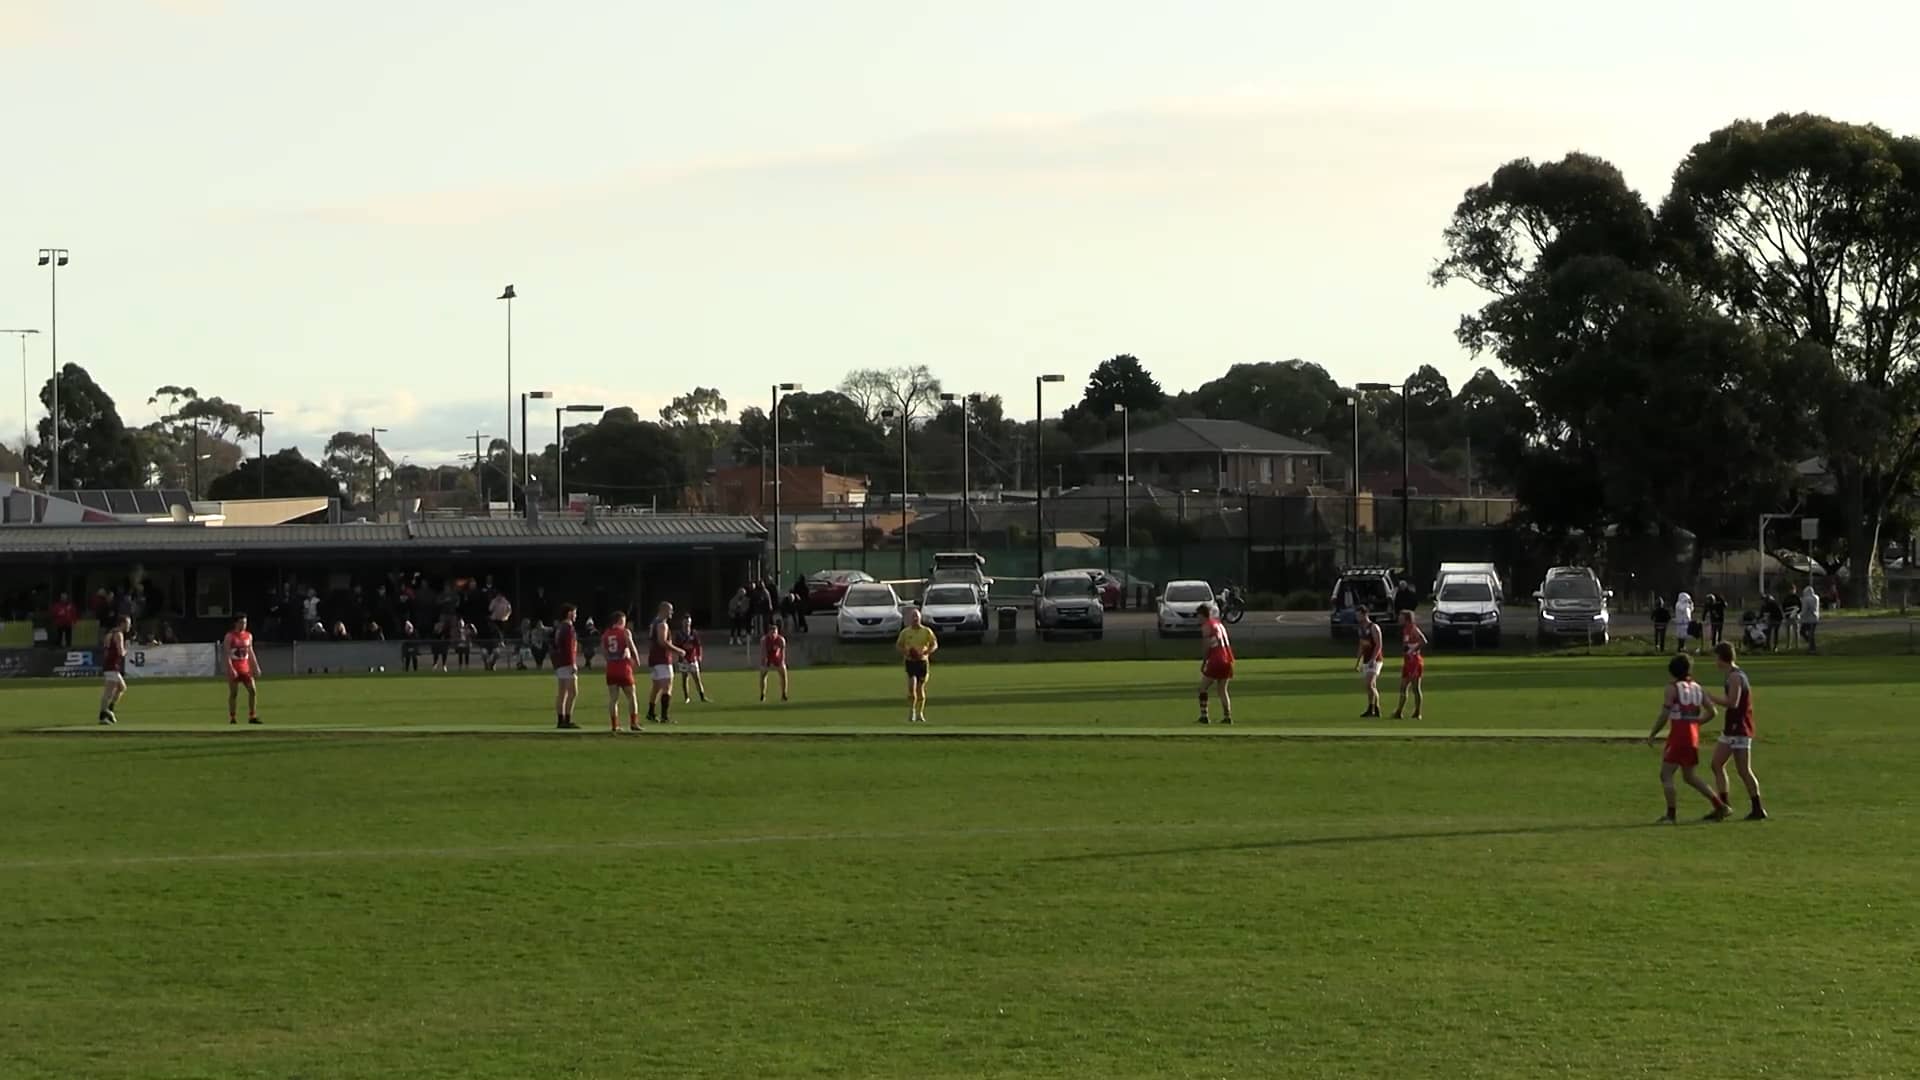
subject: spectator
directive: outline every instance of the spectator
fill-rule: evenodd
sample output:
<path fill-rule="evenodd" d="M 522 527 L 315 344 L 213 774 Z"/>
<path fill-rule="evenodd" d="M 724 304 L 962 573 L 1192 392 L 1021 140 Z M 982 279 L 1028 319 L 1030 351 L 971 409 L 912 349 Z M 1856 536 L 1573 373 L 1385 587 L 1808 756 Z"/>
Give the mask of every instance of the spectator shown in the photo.
<path fill-rule="evenodd" d="M 495 643 L 504 643 L 513 611 L 512 605 L 503 592 L 494 592 L 488 606 L 488 619 L 492 629 Z"/>
<path fill-rule="evenodd" d="M 50 615 L 54 633 L 52 644 L 61 649 L 71 650 L 73 645 L 73 630 L 79 619 L 79 610 L 73 603 L 68 594 L 63 592 L 51 607 Z"/>
<path fill-rule="evenodd" d="M 1709 645 L 1716 647 L 1723 641 L 1727 610 L 1727 601 L 1717 593 L 1709 593 L 1706 603 L 1706 614 L 1710 635 Z"/>
<path fill-rule="evenodd" d="M 162 620 L 159 625 L 159 643 L 165 645 L 179 644 L 179 639 L 171 621 Z"/>
<path fill-rule="evenodd" d="M 1417 593 L 1411 581 L 1403 578 L 1397 586 L 1395 598 L 1396 611 L 1414 611 L 1417 606 Z"/>
<path fill-rule="evenodd" d="M 1689 637 L 1695 636 L 1693 629 L 1696 619 L 1695 604 L 1690 594 L 1683 590 L 1678 593 L 1672 609 L 1673 627 L 1673 635 L 1676 645 L 1675 652 L 1682 653 L 1687 651 Z"/>
<path fill-rule="evenodd" d="M 533 668 L 537 670 L 543 667 L 547 656 L 550 638 L 549 628 L 544 622 L 534 621 L 528 634 Z"/>
<path fill-rule="evenodd" d="M 765 582 L 756 580 L 751 585 L 749 594 L 750 608 L 753 618 L 753 630 L 756 637 L 764 636 L 773 619 L 774 611 L 773 598 Z"/>
<path fill-rule="evenodd" d="M 810 613 L 810 596 L 804 575 L 796 578 L 790 593 L 795 627 L 801 633 L 808 632 L 807 618 Z"/>
<path fill-rule="evenodd" d="M 344 621 L 337 621 L 334 626 L 332 633 L 333 640 L 338 641 L 351 641 L 351 636 Z"/>
<path fill-rule="evenodd" d="M 591 671 L 593 659 L 598 642 L 599 632 L 595 621 L 590 617 L 585 620 L 582 632 L 578 636 L 578 645 L 581 657 L 581 671 Z"/>
<path fill-rule="evenodd" d="M 404 620 L 401 625 L 402 644 L 401 651 L 403 671 L 419 671 L 419 647 L 415 624 L 410 620 Z"/>
<path fill-rule="evenodd" d="M 742 645 L 747 643 L 750 637 L 751 604 L 746 586 L 738 587 L 728 605 L 729 625 L 729 645 Z"/>
<path fill-rule="evenodd" d="M 364 639 L 370 641 L 382 641 L 386 640 L 385 630 L 377 620 L 369 619 L 365 625 Z"/>
<path fill-rule="evenodd" d="M 1652 621 L 1654 646 L 1656 650 L 1662 651 L 1666 649 L 1668 631 L 1672 618 L 1672 613 L 1663 597 L 1656 595 L 1651 615 Z"/>
<path fill-rule="evenodd" d="M 1817 653 L 1816 633 L 1821 617 L 1821 599 L 1810 581 L 1802 590 L 1800 598 L 1799 620 L 1801 633 L 1807 644 L 1807 651 L 1811 654 Z"/>
<path fill-rule="evenodd" d="M 470 666 L 472 646 L 477 631 L 472 623 L 464 619 L 457 619 L 456 635 L 454 639 L 455 654 L 459 668 L 464 671 Z"/>
<path fill-rule="evenodd" d="M 1761 614 L 1765 628 L 1767 648 L 1772 651 L 1778 648 L 1780 631 L 1784 616 L 1784 608 L 1779 599 L 1770 594 L 1763 597 L 1761 608 Z"/>
<path fill-rule="evenodd" d="M 303 624 L 310 627 L 320 621 L 320 600 L 316 589 L 309 587 L 306 591 L 302 603 L 302 614 Z"/>

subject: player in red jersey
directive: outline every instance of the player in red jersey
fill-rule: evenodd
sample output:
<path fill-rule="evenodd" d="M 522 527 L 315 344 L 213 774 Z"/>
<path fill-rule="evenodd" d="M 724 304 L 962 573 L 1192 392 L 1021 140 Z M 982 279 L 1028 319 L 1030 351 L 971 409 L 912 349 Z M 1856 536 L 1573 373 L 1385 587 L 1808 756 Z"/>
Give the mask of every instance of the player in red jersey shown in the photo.
<path fill-rule="evenodd" d="M 1699 725 L 1714 719 L 1714 707 L 1701 686 L 1693 679 L 1691 658 L 1683 653 L 1672 658 L 1667 667 L 1672 680 L 1666 688 L 1661 711 L 1646 741 L 1651 746 L 1664 727 L 1671 726 L 1665 745 L 1660 778 L 1666 801 L 1666 812 L 1660 823 L 1673 824 L 1677 816 L 1674 772 L 1679 771 L 1687 784 L 1707 798 L 1713 808 L 1706 820 L 1723 821 L 1730 813 L 1726 804 L 1697 774 Z"/>
<path fill-rule="evenodd" d="M 682 615 L 679 619 L 677 628 L 673 636 L 673 644 L 681 650 L 681 656 L 675 666 L 681 677 L 681 689 L 684 702 L 689 703 L 696 688 L 703 703 L 708 701 L 700 666 L 703 653 L 703 644 L 699 634 L 693 626 L 691 615 Z"/>
<path fill-rule="evenodd" d="M 790 680 L 785 653 L 787 643 L 777 624 L 769 624 L 767 632 L 762 638 L 762 655 L 759 668 L 760 701 L 765 702 L 769 673 L 776 671 L 780 674 L 781 702 L 789 701 Z"/>
<path fill-rule="evenodd" d="M 609 619 L 608 627 L 601 635 L 601 652 L 606 657 L 605 678 L 608 689 L 609 710 L 611 730 L 616 733 L 620 731 L 619 706 L 623 696 L 628 704 L 629 730 L 637 732 L 642 730 L 639 717 L 639 707 L 635 685 L 636 648 L 623 611 L 614 611 Z"/>
<path fill-rule="evenodd" d="M 228 690 L 229 724 L 237 723 L 237 699 L 240 688 L 244 686 L 247 692 L 249 724 L 257 725 L 262 723 L 257 714 L 257 691 L 256 678 L 259 666 L 246 616 L 238 613 L 234 618 L 231 629 L 223 638 L 222 649 L 229 686 Z"/>
<path fill-rule="evenodd" d="M 1393 719 L 1401 719 L 1410 691 L 1414 705 L 1413 720 L 1421 719 L 1424 702 L 1423 684 L 1424 670 L 1424 650 L 1427 644 L 1427 637 L 1417 624 L 1413 610 L 1401 610 L 1399 619 L 1403 650 L 1399 700 Z"/>
<path fill-rule="evenodd" d="M 1380 626 L 1372 620 L 1367 608 L 1359 606 L 1356 610 L 1356 630 L 1358 642 L 1355 670 L 1362 673 L 1367 704 L 1361 718 L 1376 718 L 1380 716 L 1380 700 L 1377 682 L 1383 667 L 1384 642 Z"/>
<path fill-rule="evenodd" d="M 127 651 L 126 637 L 130 627 L 130 619 L 121 615 L 112 624 L 102 643 L 103 655 L 101 665 L 103 681 L 98 718 L 99 724 L 109 726 L 117 723 L 116 705 L 126 692 L 125 670 Z"/>
<path fill-rule="evenodd" d="M 1215 616 L 1213 604 L 1202 604 L 1195 610 L 1202 623 L 1201 635 L 1205 651 L 1201 668 L 1201 678 L 1198 691 L 1199 711 L 1198 724 L 1209 724 L 1209 690 L 1217 687 L 1221 706 L 1221 724 L 1232 724 L 1229 684 L 1234 675 L 1234 656 L 1226 628 L 1223 622 Z"/>
<path fill-rule="evenodd" d="M 1722 642 L 1715 647 L 1716 662 L 1724 677 L 1724 696 L 1709 695 L 1709 700 L 1724 710 L 1722 733 L 1718 740 L 1711 763 L 1719 798 L 1723 804 L 1729 803 L 1729 786 L 1726 771 L 1727 761 L 1732 760 L 1750 798 L 1751 810 L 1745 821 L 1766 820 L 1768 816 L 1763 807 L 1759 784 L 1751 766 L 1752 743 L 1755 733 L 1751 686 L 1746 671 L 1738 666 L 1735 648 L 1730 642 Z"/>
<path fill-rule="evenodd" d="M 673 643 L 671 633 L 673 605 L 662 601 L 648 629 L 648 650 L 647 661 L 650 671 L 651 683 L 647 706 L 647 721 L 656 721 L 656 702 L 658 707 L 658 723 L 670 723 L 670 709 L 675 662 L 684 655 L 683 650 Z"/>
<path fill-rule="evenodd" d="M 557 683 L 556 698 L 557 729 L 574 730 L 578 728 L 571 718 L 578 691 L 577 662 L 579 647 L 579 639 L 575 628 L 576 608 L 574 604 L 563 604 L 553 638 L 550 651 Z"/>

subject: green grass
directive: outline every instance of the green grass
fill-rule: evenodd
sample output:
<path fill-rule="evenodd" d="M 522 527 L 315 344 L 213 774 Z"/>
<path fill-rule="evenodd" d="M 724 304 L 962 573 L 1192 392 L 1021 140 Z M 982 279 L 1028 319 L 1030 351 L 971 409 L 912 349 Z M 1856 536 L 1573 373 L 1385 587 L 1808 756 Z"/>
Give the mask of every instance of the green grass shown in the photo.
<path fill-rule="evenodd" d="M 904 731 L 894 673 L 868 668 L 796 672 L 796 703 L 758 706 L 743 675 L 710 677 L 721 705 L 682 707 L 673 736 L 608 737 L 587 705 L 581 735 L 549 732 L 550 678 L 402 675 L 268 681 L 268 729 L 228 732 L 221 686 L 137 683 L 113 732 L 87 731 L 95 686 L 31 683 L 0 692 L 0 1077 L 1340 1077 L 1907 1076 L 1920 1050 L 1911 1004 L 1919 916 L 1913 660 L 1759 657 L 1760 769 L 1775 821 L 1658 829 L 1657 753 L 1625 738 L 1463 738 L 1474 733 L 1638 737 L 1658 703 L 1658 661 L 1599 656 L 1436 658 L 1427 720 L 1392 724 L 1399 738 L 1260 738 L 1369 732 L 1345 664 L 1300 659 L 1246 663 L 1232 731 L 1190 727 L 1192 662 L 950 666 L 936 672 L 930 730 L 890 739 L 864 734 Z M 862 737 L 776 738 L 745 733 L 772 728 Z M 1053 738 L 924 737 L 1027 732 Z"/>

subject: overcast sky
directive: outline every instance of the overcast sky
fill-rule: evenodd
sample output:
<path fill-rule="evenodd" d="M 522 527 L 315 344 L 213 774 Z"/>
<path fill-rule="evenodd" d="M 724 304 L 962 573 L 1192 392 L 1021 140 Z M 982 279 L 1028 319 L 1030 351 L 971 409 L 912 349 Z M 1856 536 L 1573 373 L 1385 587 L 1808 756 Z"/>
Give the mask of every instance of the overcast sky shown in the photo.
<path fill-rule="evenodd" d="M 68 246 L 74 259 L 60 277 L 60 358 L 87 366 L 137 425 L 153 387 L 173 382 L 270 410 L 269 448 L 297 443 L 311 455 L 332 430 L 382 425 L 397 457 L 439 461 L 507 422 L 503 284 L 515 283 L 515 386 L 652 412 L 688 386 L 718 386 L 735 409 L 763 401 L 773 380 L 830 388 L 849 368 L 926 362 L 952 389 L 1004 393 L 1025 414 L 1035 372 L 1066 373 L 1048 411 L 1074 400 L 1091 366 L 1118 351 L 1138 354 L 1171 391 L 1194 386 L 1237 362 L 1309 357 L 1344 381 L 1392 378 L 1431 362 L 1458 382 L 1476 366 L 1450 336 L 1472 293 L 1427 287 L 1442 228 L 1461 193 L 1508 159 L 1584 150 L 1612 159 L 1651 200 L 1689 146 L 1732 118 L 1806 109 L 1920 133 L 1909 52 L 1920 30 L 1920 4 L 1709 0 L 1581 6 L 1498 0 L 1368 3 L 820 0 L 679 2 L 0 0 L 0 327 L 48 327 L 48 282 L 34 249 Z M 0 429 L 19 439 L 18 340 L 0 343 Z M 34 394 L 48 372 L 45 334 L 28 345 Z"/>

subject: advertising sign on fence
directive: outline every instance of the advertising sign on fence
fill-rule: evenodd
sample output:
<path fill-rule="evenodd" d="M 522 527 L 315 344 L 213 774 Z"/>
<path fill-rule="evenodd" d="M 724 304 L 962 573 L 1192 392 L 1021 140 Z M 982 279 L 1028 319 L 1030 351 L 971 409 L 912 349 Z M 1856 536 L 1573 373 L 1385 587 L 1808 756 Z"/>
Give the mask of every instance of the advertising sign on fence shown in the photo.
<path fill-rule="evenodd" d="M 202 678 L 215 676 L 219 647 L 212 644 L 135 646 L 129 651 L 126 675 L 130 678 L 166 678 L 171 677 Z"/>

